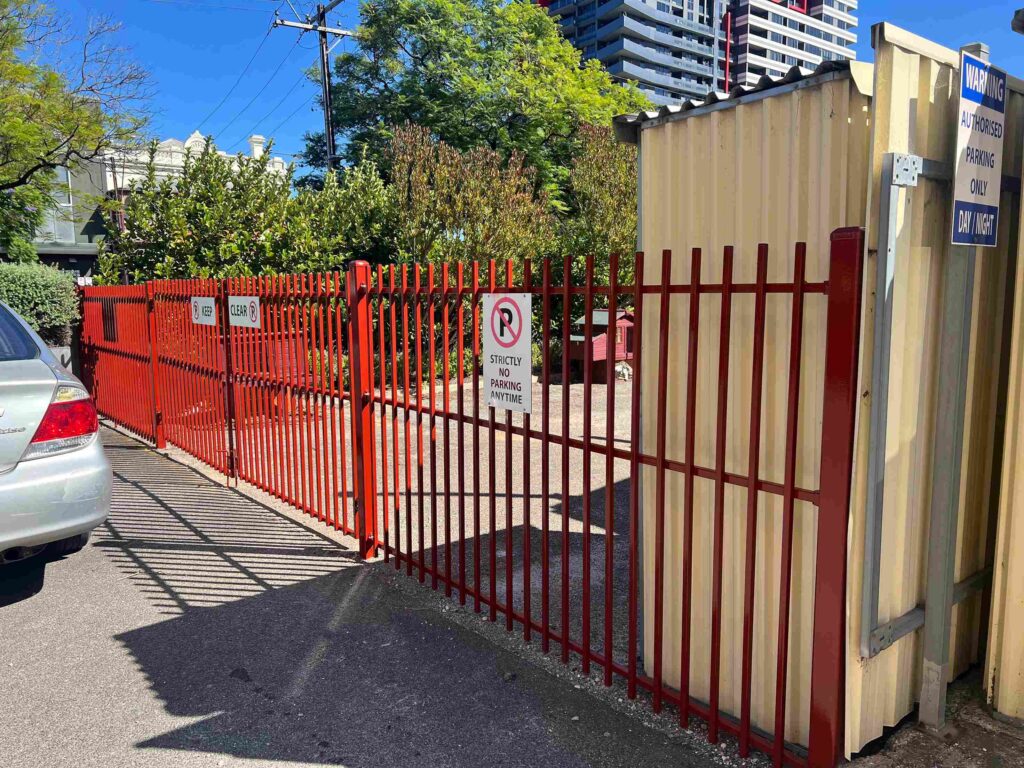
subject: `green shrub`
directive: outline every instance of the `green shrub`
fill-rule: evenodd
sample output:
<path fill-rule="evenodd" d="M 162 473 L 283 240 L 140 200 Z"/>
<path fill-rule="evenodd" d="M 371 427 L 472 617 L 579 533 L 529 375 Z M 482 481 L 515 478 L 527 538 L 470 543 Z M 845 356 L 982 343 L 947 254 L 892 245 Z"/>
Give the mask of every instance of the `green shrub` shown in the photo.
<path fill-rule="evenodd" d="M 48 344 L 60 346 L 70 343 L 71 326 L 78 322 L 79 308 L 75 277 L 70 273 L 40 264 L 18 264 L 0 263 L 0 299 L 26 320 Z"/>

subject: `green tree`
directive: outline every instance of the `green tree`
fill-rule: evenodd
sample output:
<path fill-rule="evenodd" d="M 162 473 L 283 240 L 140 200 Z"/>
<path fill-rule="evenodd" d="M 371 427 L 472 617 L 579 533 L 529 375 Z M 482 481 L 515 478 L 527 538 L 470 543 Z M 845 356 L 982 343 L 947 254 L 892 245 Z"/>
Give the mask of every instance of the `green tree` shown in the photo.
<path fill-rule="evenodd" d="M 359 163 L 336 174 L 328 174 L 319 188 L 302 187 L 289 203 L 289 250 L 282 258 L 282 268 L 296 272 L 318 272 L 342 269 L 347 261 L 359 258 L 376 264 L 394 261 L 397 248 L 396 239 L 397 214 L 394 191 L 380 175 L 375 164 L 364 157 Z"/>
<path fill-rule="evenodd" d="M 54 15 L 36 0 L 0 0 L 0 191 L 33 185 L 45 193 L 52 180 L 52 170 L 62 166 L 70 169 L 134 140 L 144 122 L 142 107 L 148 92 L 148 74 L 131 61 L 115 41 L 118 25 L 105 18 L 92 22 L 85 32 L 77 36 L 67 33 L 68 20 Z"/>
<path fill-rule="evenodd" d="M 543 191 L 535 192 L 535 172 L 514 152 L 506 163 L 496 151 L 479 147 L 462 152 L 435 138 L 423 127 L 407 125 L 394 130 L 388 156 L 396 199 L 398 248 L 402 259 L 417 262 L 467 262 L 492 258 L 500 262 L 509 259 L 519 268 L 525 258 L 542 256 L 550 250 L 554 235 L 554 222 Z"/>
<path fill-rule="evenodd" d="M 361 8 L 362 22 L 356 35 L 357 49 L 335 58 L 332 113 L 339 130 L 348 138 L 348 160 L 355 161 L 366 148 L 377 160 L 385 157 L 393 126 L 415 122 L 457 150 L 485 147 L 507 159 L 517 154 L 525 165 L 537 170 L 537 183 L 547 189 L 557 205 L 576 133 L 581 123 L 607 123 L 614 114 L 645 108 L 647 101 L 634 87 L 615 84 L 597 60 L 582 62 L 580 52 L 566 41 L 545 9 L 527 0 L 365 0 Z M 307 136 L 307 161 L 324 168 L 323 136 Z"/>
<path fill-rule="evenodd" d="M 288 245 L 290 190 L 290 175 L 271 174 L 267 169 L 271 155 L 269 151 L 259 158 L 220 155 L 208 140 L 201 152 L 187 156 L 180 176 L 159 178 L 155 164 L 155 144 L 152 148 L 145 178 L 128 195 L 121 217 L 113 207 L 108 213 L 108 236 L 104 242 L 99 271 L 104 282 L 134 282 L 155 278 L 216 277 L 252 275 L 274 270 Z"/>
<path fill-rule="evenodd" d="M 617 142 L 610 127 L 586 125 L 579 130 L 568 182 L 568 211 L 560 218 L 559 249 L 562 254 L 574 260 L 573 273 L 583 280 L 586 255 L 595 256 L 595 279 L 600 284 L 607 283 L 610 254 L 617 253 L 620 257 L 619 282 L 629 284 L 633 279 L 633 267 L 637 236 L 637 155 L 635 146 Z"/>
<path fill-rule="evenodd" d="M 4 249 L 7 260 L 19 263 L 28 263 L 38 261 L 38 256 L 32 241 L 37 231 L 42 224 L 49 201 L 46 195 L 34 186 L 24 186 L 14 189 L 0 191 L 0 248 Z"/>
<path fill-rule="evenodd" d="M 282 175 L 268 170 L 272 146 L 259 158 L 220 155 L 208 140 L 201 153 L 187 155 L 180 177 L 158 177 L 153 147 L 145 176 L 131 191 L 123 206 L 111 203 L 107 211 L 108 236 L 103 244 L 99 265 L 99 279 L 106 283 L 137 282 L 155 278 L 217 277 L 342 270 L 348 260 L 359 258 L 375 261 L 394 260 L 395 214 L 392 192 L 368 160 L 327 179 L 321 189 L 306 188 L 292 195 L 292 171 Z"/>

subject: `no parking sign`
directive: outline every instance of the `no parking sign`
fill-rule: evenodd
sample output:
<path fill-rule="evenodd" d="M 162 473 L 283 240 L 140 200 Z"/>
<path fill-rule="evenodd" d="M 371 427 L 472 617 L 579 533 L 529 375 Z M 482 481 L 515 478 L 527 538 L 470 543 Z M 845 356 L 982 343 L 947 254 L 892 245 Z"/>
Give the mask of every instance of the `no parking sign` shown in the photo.
<path fill-rule="evenodd" d="M 532 294 L 515 294 L 484 294 L 482 298 L 483 322 L 483 369 L 487 406 L 523 413 L 532 413 Z"/>

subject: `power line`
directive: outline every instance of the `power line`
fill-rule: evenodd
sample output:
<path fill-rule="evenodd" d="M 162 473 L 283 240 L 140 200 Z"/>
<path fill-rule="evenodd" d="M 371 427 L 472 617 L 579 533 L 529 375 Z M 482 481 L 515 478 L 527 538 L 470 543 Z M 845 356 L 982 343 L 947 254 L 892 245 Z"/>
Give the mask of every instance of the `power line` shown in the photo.
<path fill-rule="evenodd" d="M 291 47 L 263 85 L 238 113 L 215 135 L 219 135 L 226 131 L 238 118 L 242 116 L 253 103 L 258 99 L 280 71 L 291 55 L 303 33 L 300 33 Z"/>
<path fill-rule="evenodd" d="M 223 106 L 239 84 L 262 49 L 274 26 L 269 26 L 264 37 L 260 42 L 255 51 L 243 69 L 227 92 L 217 105 L 207 114 L 199 124 L 196 130 L 200 130 L 215 113 Z"/>
<path fill-rule="evenodd" d="M 240 144 L 251 135 L 285 103 L 293 94 L 295 89 L 302 81 L 306 80 L 306 76 L 304 72 L 285 92 L 284 96 L 265 114 L 254 124 L 252 128 L 237 140 L 227 146 L 227 151 Z"/>
<path fill-rule="evenodd" d="M 316 95 L 314 94 L 301 103 L 295 110 L 286 117 L 272 129 L 267 133 L 271 137 L 283 126 L 303 108 L 307 106 L 315 100 Z"/>

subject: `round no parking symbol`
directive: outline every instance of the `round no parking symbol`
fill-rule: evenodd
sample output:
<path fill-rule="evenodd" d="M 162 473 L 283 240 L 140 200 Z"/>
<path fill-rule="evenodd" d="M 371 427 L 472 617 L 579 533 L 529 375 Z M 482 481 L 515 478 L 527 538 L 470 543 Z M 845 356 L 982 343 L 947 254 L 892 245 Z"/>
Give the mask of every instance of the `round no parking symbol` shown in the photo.
<path fill-rule="evenodd" d="M 484 327 L 482 357 L 486 399 L 488 406 L 529 414 L 532 408 L 532 294 L 514 294 L 484 294 L 482 298 L 483 322 Z"/>
<path fill-rule="evenodd" d="M 495 341 L 504 348 L 513 348 L 519 340 L 523 330 L 523 315 L 517 302 L 506 296 L 496 302 L 491 311 L 491 328 Z"/>

